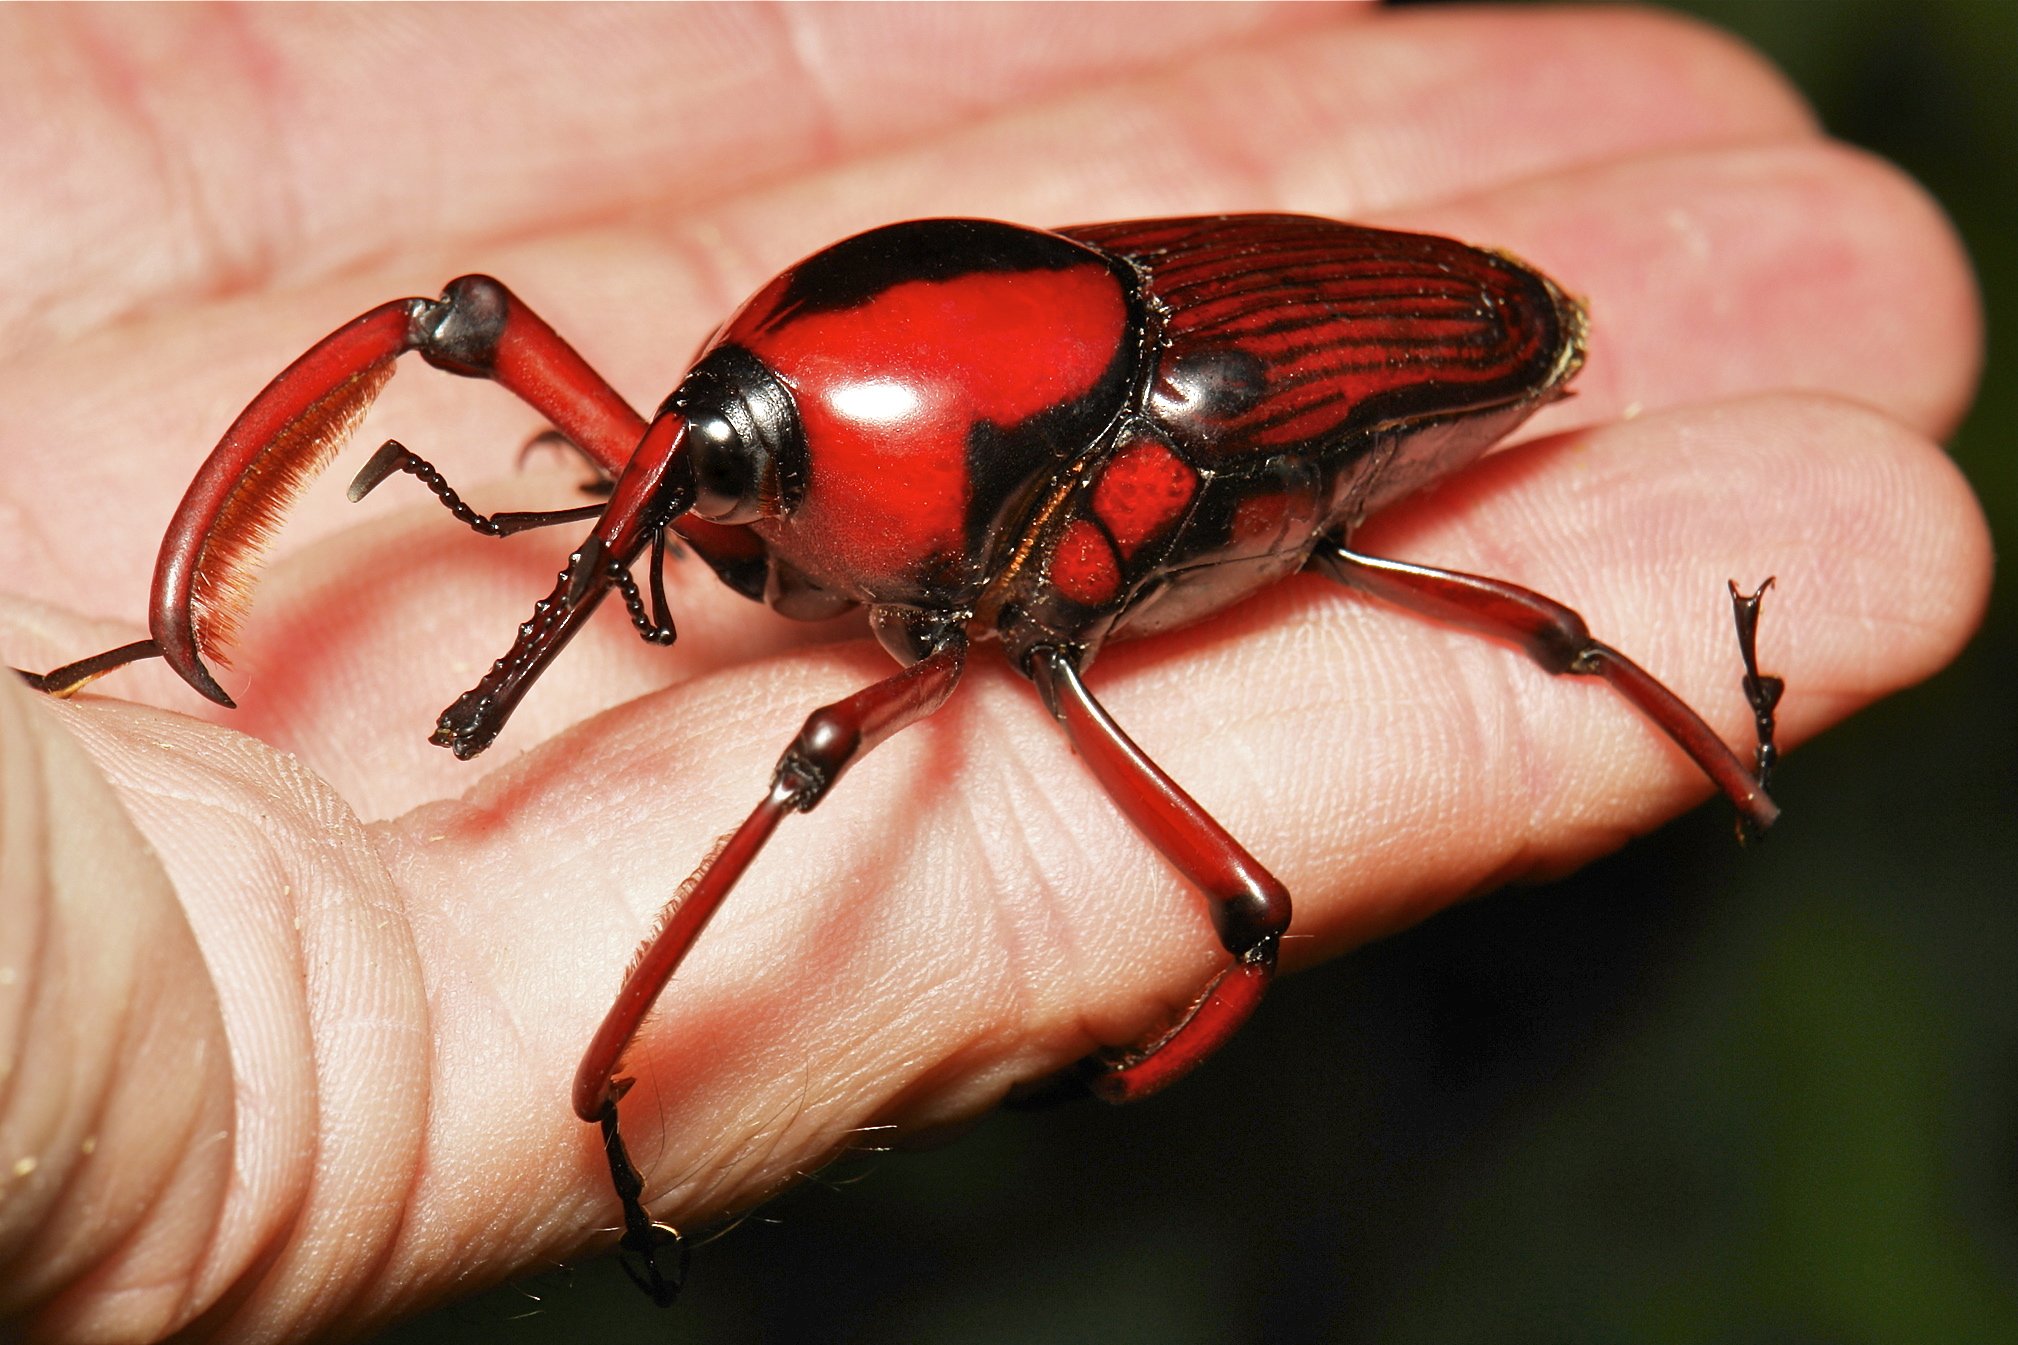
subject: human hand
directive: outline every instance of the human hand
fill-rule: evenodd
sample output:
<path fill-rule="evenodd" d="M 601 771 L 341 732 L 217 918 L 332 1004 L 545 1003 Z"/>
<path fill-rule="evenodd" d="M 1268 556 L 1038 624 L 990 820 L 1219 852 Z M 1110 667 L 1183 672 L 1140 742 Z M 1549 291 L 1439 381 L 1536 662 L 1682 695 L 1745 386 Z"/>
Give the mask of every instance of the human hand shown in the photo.
<path fill-rule="evenodd" d="M 8 488 L 6 658 L 38 668 L 132 637 L 166 511 L 232 412 L 294 353 L 357 310 L 479 268 L 505 277 L 641 407 L 656 401 L 710 325 L 781 264 L 863 226 L 912 215 L 973 213 L 1043 223 L 1278 207 L 1453 234 L 1521 254 L 1593 302 L 1593 356 L 1573 399 L 1538 419 L 1525 443 L 1360 533 L 1365 548 L 1515 579 L 1564 599 L 1744 741 L 1721 581 L 1777 573 L 1765 660 L 1790 682 L 1783 736 L 1791 744 L 1950 658 L 1981 608 L 1989 552 L 1972 500 L 1935 445 L 1969 397 L 1979 341 L 1968 276 L 1940 217 L 1888 168 L 1822 142 L 1778 79 L 1723 41 L 1653 15 L 1198 13 L 1106 12 L 594 13 L 10 15 L 0 457 Z M 503 646 L 570 538 L 483 542 L 390 486 L 363 511 L 339 499 L 354 453 L 289 522 L 235 661 L 242 711 L 216 714 L 160 669 L 132 669 L 71 705 L 1 692 L 1 996 L 11 1068 L 0 1082 L 0 1308 L 43 1334 L 152 1338 L 207 1310 L 227 1336 L 358 1329 L 607 1238 L 613 1210 L 597 1144 L 565 1103 L 572 1066 L 650 915 L 755 797 L 803 712 L 885 673 L 858 623 L 795 627 L 678 568 L 676 650 L 645 649 L 613 618 L 583 636 L 476 766 L 426 746 L 431 719 Z M 950 706 L 867 761 L 814 817 L 790 821 L 701 945 L 630 1058 L 642 1081 L 625 1105 L 662 1213 L 694 1222 L 753 1201 L 883 1123 L 913 1131 L 969 1115 L 1099 1043 L 1134 1040 L 1220 965 L 1201 903 L 1112 812 L 1018 678 L 982 655 Z M 1290 965 L 1329 955 L 1509 876 L 1573 867 L 1704 793 L 1689 766 L 1602 689 L 1543 679 L 1514 655 L 1299 579 L 1199 629 L 1107 651 L 1092 679 L 1120 721 L 1296 893 Z M 465 485 L 499 473 L 535 426 L 503 395 L 408 370 L 360 438 L 396 432 Z M 563 475 L 481 491 L 491 508 L 565 503 Z"/>

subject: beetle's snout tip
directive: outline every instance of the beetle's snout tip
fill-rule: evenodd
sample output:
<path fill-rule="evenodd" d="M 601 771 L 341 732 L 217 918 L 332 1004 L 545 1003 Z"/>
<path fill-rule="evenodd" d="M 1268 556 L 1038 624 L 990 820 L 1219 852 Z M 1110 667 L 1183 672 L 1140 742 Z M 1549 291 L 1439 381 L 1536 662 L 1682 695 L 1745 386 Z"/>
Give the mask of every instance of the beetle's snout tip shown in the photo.
<path fill-rule="evenodd" d="M 434 745 L 449 749 L 458 760 L 468 760 L 481 753 L 495 740 L 497 729 L 489 723 L 490 698 L 466 694 L 440 716 L 429 740 Z"/>

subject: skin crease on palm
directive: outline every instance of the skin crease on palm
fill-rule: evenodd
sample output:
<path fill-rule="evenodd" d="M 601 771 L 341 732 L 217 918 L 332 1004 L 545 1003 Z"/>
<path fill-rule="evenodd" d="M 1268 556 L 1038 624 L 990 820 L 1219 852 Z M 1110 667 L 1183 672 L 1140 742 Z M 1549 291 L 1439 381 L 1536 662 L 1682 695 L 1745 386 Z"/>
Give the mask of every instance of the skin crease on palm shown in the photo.
<path fill-rule="evenodd" d="M 1749 728 L 1721 585 L 1778 574 L 1762 634 L 1789 745 L 1945 664 L 1971 633 L 1986 597 L 1990 547 L 1971 493 L 1938 448 L 1971 397 L 1981 333 L 1968 266 L 1938 209 L 1892 168 L 1824 139 L 1780 77 L 1719 35 L 1657 15 L 1608 11 L 1408 12 L 1039 10 L 4 11 L 0 54 L 0 468 L 5 474 L 0 656 L 40 668 L 137 636 L 159 530 L 202 454 L 261 382 L 349 315 L 479 268 L 504 277 L 639 407 L 656 405 L 714 322 L 792 259 L 865 226 L 925 214 L 977 214 L 1037 223 L 1280 208 L 1446 233 L 1512 250 L 1590 299 L 1593 354 L 1571 398 L 1474 471 L 1370 524 L 1361 549 L 1512 578 L 1569 602 L 1744 745 Z M 571 503 L 576 470 L 511 466 L 538 423 L 505 393 L 407 364 L 351 449 L 282 530 L 226 681 L 244 709 L 215 711 L 157 665 L 122 671 L 70 704 L 0 689 L 0 1320 L 33 1339 L 151 1340 L 186 1326 L 233 1340 L 358 1333 L 479 1285 L 607 1244 L 615 1211 L 596 1139 L 566 1105 L 573 1065 L 655 909 L 755 800 L 804 713 L 887 672 L 858 620 L 799 627 L 733 596 L 692 563 L 674 567 L 675 650 L 648 649 L 609 613 L 569 649 L 488 756 L 464 765 L 424 742 L 434 716 L 504 647 L 574 536 L 487 541 L 458 529 L 408 481 L 353 509 L 340 490 L 371 444 L 397 433 L 489 509 Z M 1022 681 L 984 649 L 947 709 L 867 759 L 814 815 L 789 821 L 717 920 L 631 1053 L 627 1125 L 662 1216 L 699 1225 L 761 1198 L 881 1125 L 916 1136 L 970 1117 L 1098 1044 L 1132 1042 L 1196 991 L 1221 960 L 1200 901 L 1103 800 Z M 1296 894 L 1292 970 L 1500 883 L 1570 869 L 1702 800 L 1706 782 L 1604 688 L 1544 677 L 1517 655 L 1300 578 L 1198 628 L 1107 650 L 1088 680 L 1121 722 Z"/>

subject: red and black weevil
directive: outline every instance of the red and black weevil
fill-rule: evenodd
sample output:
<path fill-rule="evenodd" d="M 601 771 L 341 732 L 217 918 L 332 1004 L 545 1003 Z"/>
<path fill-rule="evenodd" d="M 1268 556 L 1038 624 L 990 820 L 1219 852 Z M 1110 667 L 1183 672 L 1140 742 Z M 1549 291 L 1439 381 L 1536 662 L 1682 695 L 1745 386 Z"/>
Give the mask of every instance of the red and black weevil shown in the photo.
<path fill-rule="evenodd" d="M 1198 1065 L 1257 1007 L 1292 913 L 1286 889 L 1126 736 L 1082 681 L 1104 641 L 1194 621 L 1307 568 L 1413 611 L 1519 645 L 1548 672 L 1600 676 L 1681 747 L 1759 831 L 1777 816 L 1766 790 L 1779 681 L 1758 673 L 1753 641 L 1761 593 L 1731 591 L 1760 746 L 1750 766 L 1664 685 L 1591 634 L 1571 609 L 1513 584 L 1355 553 L 1350 534 L 1372 512 L 1459 469 L 1564 390 L 1584 360 L 1585 312 L 1548 278 L 1505 255 L 1438 238 L 1296 216 L 1250 215 L 1127 222 L 1047 231 L 967 218 L 894 223 L 836 244 L 777 276 L 729 319 L 652 419 L 641 418 L 541 319 L 494 279 L 462 277 L 437 298 L 391 301 L 340 327 L 273 380 L 227 430 L 177 507 L 156 563 L 149 638 L 29 679 L 60 696 L 117 667 L 158 655 L 210 700 L 232 705 L 204 661 L 221 661 L 248 598 L 260 540 L 347 437 L 406 351 L 455 374 L 492 379 L 534 407 L 606 475 L 607 502 L 540 513 L 479 515 L 420 457 L 387 442 L 350 487 L 355 500 L 395 471 L 413 473 L 464 523 L 490 536 L 592 517 L 596 522 L 502 659 L 441 715 L 432 740 L 466 759 L 491 744 L 530 685 L 612 589 L 646 640 L 674 640 L 662 575 L 671 531 L 733 588 L 792 617 L 823 618 L 859 604 L 901 671 L 811 715 L 781 757 L 764 800 L 679 892 L 635 962 L 574 1077 L 573 1108 L 600 1130 L 623 1216 L 625 1269 L 659 1303 L 672 1300 L 685 1267 L 679 1233 L 650 1217 L 618 1127 L 625 1048 L 689 948 L 785 814 L 811 810 L 860 755 L 946 703 L 975 639 L 997 639 L 1117 806 L 1208 899 L 1230 962 L 1172 1027 L 1150 1043 L 1090 1060 L 1079 1075 L 1095 1094 L 1118 1102 L 1151 1093 Z M 649 608 L 632 570 L 648 551 Z"/>

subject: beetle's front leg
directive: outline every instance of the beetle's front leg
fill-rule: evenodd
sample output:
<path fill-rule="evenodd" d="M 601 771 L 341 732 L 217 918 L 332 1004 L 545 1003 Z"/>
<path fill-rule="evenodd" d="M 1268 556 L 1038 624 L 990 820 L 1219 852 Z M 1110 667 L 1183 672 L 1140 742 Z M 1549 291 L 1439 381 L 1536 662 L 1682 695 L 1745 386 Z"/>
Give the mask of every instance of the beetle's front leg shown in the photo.
<path fill-rule="evenodd" d="M 329 464 L 391 376 L 399 356 L 412 351 L 437 369 L 496 382 L 537 410 L 606 474 L 617 476 L 644 434 L 646 422 L 533 310 L 491 277 L 472 275 L 453 281 L 437 299 L 400 299 L 374 308 L 324 338 L 269 383 L 235 420 L 200 468 L 171 518 L 157 560 L 149 612 L 150 638 L 28 678 L 45 691 L 64 696 L 114 668 L 148 657 L 161 656 L 195 689 L 220 705 L 233 705 L 205 661 L 223 662 L 246 608 L 266 541 L 306 486 Z M 756 542 L 740 531 L 682 519 L 679 528 L 718 570 L 744 559 Z"/>
<path fill-rule="evenodd" d="M 148 620 L 155 650 L 195 689 L 220 705 L 233 704 L 207 668 L 206 658 L 222 662 L 248 604 L 265 541 L 308 484 L 326 467 L 389 380 L 398 357 L 412 350 L 432 365 L 460 375 L 493 379 L 528 402 L 599 459 L 617 463 L 642 430 L 642 421 L 550 326 L 489 276 L 467 276 L 452 282 L 438 299 L 406 298 L 375 307 L 324 338 L 271 381 L 238 416 L 197 472 L 173 514 L 157 559 Z M 42 679 L 57 684 L 65 669 Z"/>

